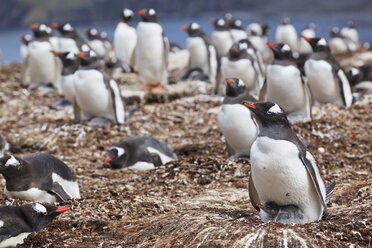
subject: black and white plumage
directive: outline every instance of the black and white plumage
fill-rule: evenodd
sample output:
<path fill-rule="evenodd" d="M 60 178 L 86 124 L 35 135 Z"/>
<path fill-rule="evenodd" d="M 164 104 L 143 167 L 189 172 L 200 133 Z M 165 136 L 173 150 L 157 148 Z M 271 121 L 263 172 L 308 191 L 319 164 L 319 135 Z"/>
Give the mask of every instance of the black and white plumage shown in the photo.
<path fill-rule="evenodd" d="M 353 42 L 348 38 L 341 34 L 338 27 L 333 27 L 329 29 L 330 38 L 328 43 L 329 45 L 330 50 L 333 55 L 340 55 L 350 53 L 356 50 L 357 48 Z M 310 37 L 304 36 L 308 38 Z"/>
<path fill-rule="evenodd" d="M 47 202 L 54 202 L 58 200 L 67 200 L 73 198 L 80 198 L 79 186 L 74 175 L 65 163 L 51 155 L 40 153 L 33 153 L 23 157 L 23 159 L 12 156 L 6 156 L 0 159 L 0 172 L 6 180 L 4 191 L 7 196 L 13 198 L 17 198 L 34 201 Z"/>
<path fill-rule="evenodd" d="M 343 27 L 340 32 L 344 37 L 352 43 L 353 43 L 353 47 L 354 47 L 356 51 L 360 46 L 359 34 L 356 28 L 356 23 L 353 21 L 349 21 L 346 27 Z"/>
<path fill-rule="evenodd" d="M 0 247 L 14 247 L 19 244 L 23 244 L 24 240 L 27 236 L 33 232 L 38 232 L 45 228 L 45 226 L 60 214 L 70 209 L 70 206 L 63 206 L 59 207 L 51 205 L 42 204 L 38 203 L 34 203 L 25 205 L 17 206 L 0 206 Z"/>
<path fill-rule="evenodd" d="M 282 20 L 281 25 L 278 26 L 275 33 L 275 43 L 282 43 L 286 44 L 290 46 L 293 52 L 297 52 L 298 48 L 298 38 L 296 30 L 289 20 L 291 19 L 287 17 Z"/>
<path fill-rule="evenodd" d="M 124 124 L 126 120 L 124 105 L 120 89 L 115 80 L 105 73 L 101 63 L 97 58 L 93 51 L 78 54 L 81 66 L 79 68 L 74 74 L 74 113 L 76 121 L 87 120 L 93 118 L 99 122 L 91 122 L 95 125 L 105 125 L 115 123 Z"/>
<path fill-rule="evenodd" d="M 166 144 L 155 139 L 151 137 L 141 136 L 132 136 L 134 137 L 129 137 L 110 148 L 109 153 L 108 151 L 109 156 L 104 162 L 109 164 L 110 168 L 117 169 L 149 170 L 153 169 L 170 161 L 177 159 L 176 154 L 172 153 L 169 148 Z"/>
<path fill-rule="evenodd" d="M 135 59 L 136 69 L 138 70 L 140 81 L 147 84 L 150 88 L 158 86 L 165 86 L 168 82 L 168 64 L 169 42 L 160 23 L 159 23 L 157 15 L 154 9 L 145 9 L 138 12 L 142 19 L 138 24 L 137 29 L 137 44 L 135 50 Z"/>
<path fill-rule="evenodd" d="M 261 122 L 260 131 L 256 140 L 252 145 L 250 157 L 251 167 L 251 172 L 249 182 L 249 195 L 253 206 L 258 210 L 257 204 L 269 202 L 273 202 L 279 206 L 283 206 L 292 205 L 297 207 L 303 212 L 304 220 L 298 220 L 298 223 L 305 223 L 319 220 L 322 216 L 323 212 L 327 211 L 326 203 L 333 189 L 335 184 L 331 184 L 327 190 L 321 177 L 317 163 L 313 155 L 308 151 L 306 147 L 298 138 L 292 129 L 283 110 L 277 104 L 269 102 L 260 102 L 256 103 L 244 102 L 243 104 L 253 112 Z"/>
<path fill-rule="evenodd" d="M 269 44 L 268 45 L 272 50 L 274 54 L 274 61 L 267 68 L 265 83 L 260 92 L 260 101 L 268 101 L 277 103 L 286 113 L 289 120 L 293 123 L 302 120 L 306 121 L 311 120 L 311 116 L 312 100 L 306 77 L 302 73 L 293 57 L 291 49 L 287 44 L 279 43 L 275 45 Z"/>
<path fill-rule="evenodd" d="M 87 43 L 92 50 L 97 54 L 97 57 L 101 59 L 106 58 L 111 50 L 111 44 L 109 40 L 107 38 L 107 34 L 104 32 L 100 32 L 95 28 L 92 28 L 88 29 L 84 29 L 83 31 L 84 33 L 87 37 L 88 41 Z"/>
<path fill-rule="evenodd" d="M 266 45 L 268 41 L 268 37 L 267 36 L 269 31 L 269 27 L 267 23 L 252 23 L 248 25 L 247 30 L 248 39 L 253 46 L 258 52 L 260 54 L 265 65 L 267 65 L 271 63 L 273 59 L 273 55 L 271 51 Z M 265 69 L 267 68 L 262 68 Z"/>
<path fill-rule="evenodd" d="M 228 25 L 229 23 L 231 35 L 233 39 L 234 42 L 238 42 L 238 41 L 243 39 L 247 39 L 247 33 L 243 28 L 243 24 L 241 20 L 239 19 L 235 19 L 231 16 L 227 18 L 225 17 L 227 20 Z"/>
<path fill-rule="evenodd" d="M 181 28 L 187 32 L 189 36 L 186 40 L 186 45 L 190 55 L 189 66 L 189 71 L 197 69 L 195 68 L 200 68 L 204 75 L 208 75 L 209 80 L 214 84 L 216 83 L 216 79 L 218 66 L 216 51 L 214 47 L 208 37 L 203 31 L 198 23 L 193 22 L 187 26 L 181 26 Z"/>
<path fill-rule="evenodd" d="M 51 27 L 58 30 L 60 32 L 61 36 L 60 38 L 59 36 L 59 47 L 57 51 L 60 52 L 71 52 L 75 53 L 84 52 L 91 50 L 91 49 L 88 44 L 84 41 L 76 31 L 74 27 L 69 23 L 65 23 L 61 24 L 51 23 Z"/>
<path fill-rule="evenodd" d="M 299 43 L 298 52 L 300 55 L 308 55 L 312 53 L 312 49 L 309 43 L 305 40 L 300 37 L 299 39 Z M 304 37 L 312 38 L 316 37 L 316 33 L 318 30 L 318 29 L 315 24 L 312 23 L 308 25 L 301 31 L 301 36 L 306 36 Z"/>
<path fill-rule="evenodd" d="M 351 85 L 356 88 L 368 89 L 372 89 L 372 63 L 367 63 L 363 65 L 358 67 L 352 67 L 348 70 L 347 74 Z"/>
<path fill-rule="evenodd" d="M 10 151 L 12 153 L 21 153 L 21 149 L 15 146 L 10 143 L 0 135 L 0 158 L 4 156 L 4 154 L 6 151 Z"/>
<path fill-rule="evenodd" d="M 266 223 L 266 222 L 271 221 L 279 222 L 283 224 L 298 223 L 307 222 L 303 213 L 302 210 L 295 206 L 294 205 L 280 206 L 273 202 L 268 202 L 266 203 L 257 205 L 259 208 L 260 213 L 262 221 Z"/>
<path fill-rule="evenodd" d="M 20 39 L 22 43 L 20 47 L 20 54 L 23 60 L 24 59 L 27 57 L 28 53 L 28 45 L 31 40 L 32 40 L 32 36 L 29 34 L 25 34 L 27 35 L 22 35 L 18 38 Z"/>
<path fill-rule="evenodd" d="M 217 18 L 219 19 L 209 19 L 209 22 L 213 24 L 215 29 L 212 33 L 211 37 L 212 43 L 216 50 L 218 59 L 227 54 L 234 41 L 232 35 L 230 31 L 230 27 L 226 20 L 222 18 Z"/>
<path fill-rule="evenodd" d="M 329 46 L 324 38 L 312 38 L 302 37 L 309 42 L 313 49 L 313 53 L 309 59 L 305 63 L 304 67 L 312 97 L 316 101 L 320 103 L 334 103 L 346 107 L 350 107 L 353 102 L 353 97 L 349 81 L 343 69 L 330 52 Z"/>
<path fill-rule="evenodd" d="M 258 134 L 259 130 L 258 124 L 256 122 L 255 115 L 245 107 L 241 105 L 241 102 L 245 100 L 252 101 L 256 101 L 256 99 L 250 95 L 243 81 L 236 78 L 228 78 L 226 81 L 226 94 L 218 114 L 218 125 L 226 140 L 227 148 L 230 156 L 239 157 L 249 157 L 251 146 Z"/>

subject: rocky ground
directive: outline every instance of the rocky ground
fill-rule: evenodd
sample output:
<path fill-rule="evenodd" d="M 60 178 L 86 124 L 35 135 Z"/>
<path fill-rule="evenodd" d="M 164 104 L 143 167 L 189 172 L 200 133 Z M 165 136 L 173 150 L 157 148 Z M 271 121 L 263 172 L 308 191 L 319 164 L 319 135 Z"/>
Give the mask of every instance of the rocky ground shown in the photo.
<path fill-rule="evenodd" d="M 372 231 L 372 110 L 372 92 L 367 93 L 360 102 L 347 109 L 332 105 L 314 106 L 314 121 L 296 124 L 293 128 L 304 143 L 312 142 L 310 149 L 319 163 L 321 173 L 327 184 L 337 181 L 333 197 L 329 205 L 329 211 L 320 221 L 302 225 L 285 225 L 272 222 L 262 223 L 256 210 L 251 206 L 248 195 L 248 173 L 251 165 L 247 161 L 228 158 L 223 138 L 217 126 L 217 115 L 220 98 L 198 95 L 209 91 L 210 86 L 197 83 L 203 90 L 195 90 L 184 93 L 158 97 L 148 96 L 140 103 L 128 126 L 98 127 L 74 123 L 72 110 L 63 111 L 50 108 L 61 97 L 53 92 L 29 91 L 19 86 L 20 76 L 20 66 L 14 65 L 0 69 L 0 131 L 7 140 L 22 148 L 24 154 L 39 152 L 50 153 L 62 160 L 74 171 L 80 186 L 82 199 L 69 201 L 73 208 L 50 223 L 43 231 L 30 235 L 21 247 L 318 247 L 370 247 Z M 167 143 L 178 154 L 178 160 L 151 171 L 111 170 L 102 166 L 110 146 L 131 135 L 149 135 Z M 5 194 L 0 194 L 0 205 L 22 205 L 26 201 L 6 199 Z M 120 80 L 121 86 L 125 92 L 126 80 Z M 6 182 L 1 178 L 0 187 Z"/>

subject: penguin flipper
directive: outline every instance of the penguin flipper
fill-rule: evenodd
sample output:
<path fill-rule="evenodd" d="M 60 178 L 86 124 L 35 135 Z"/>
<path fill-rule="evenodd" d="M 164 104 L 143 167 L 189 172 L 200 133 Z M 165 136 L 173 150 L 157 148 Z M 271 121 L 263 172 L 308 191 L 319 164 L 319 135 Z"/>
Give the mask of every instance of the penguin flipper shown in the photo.
<path fill-rule="evenodd" d="M 314 102 L 313 101 L 312 97 L 308 84 L 308 82 L 305 76 L 301 74 L 301 78 L 303 85 L 305 98 L 306 108 L 306 114 L 310 119 L 311 121 L 312 117 L 312 107 Z"/>
<path fill-rule="evenodd" d="M 333 182 L 329 185 L 326 188 L 326 202 L 327 204 L 330 200 L 332 196 L 334 188 L 335 188 L 336 183 L 335 181 Z"/>
<path fill-rule="evenodd" d="M 258 194 L 253 182 L 252 177 L 252 172 L 250 172 L 249 181 L 249 195 L 252 206 L 258 211 L 260 211 L 260 208 L 256 205 L 260 204 L 260 202 Z"/>
<path fill-rule="evenodd" d="M 227 146 L 228 155 L 231 156 L 235 155 L 235 151 L 234 150 L 228 142 L 226 140 L 226 148 Z"/>
<path fill-rule="evenodd" d="M 265 79 L 259 94 L 259 101 L 264 101 L 266 100 L 267 92 L 267 80 L 265 77 Z"/>
<path fill-rule="evenodd" d="M 62 201 L 65 201 L 72 198 L 68 195 L 60 184 L 56 182 L 54 182 L 52 186 L 51 191 L 52 192 L 58 196 Z"/>
<path fill-rule="evenodd" d="M 73 102 L 74 118 L 75 122 L 81 122 L 82 120 L 82 112 L 80 108 L 77 103 L 76 98 L 74 98 Z"/>
<path fill-rule="evenodd" d="M 145 160 L 147 160 L 147 162 L 153 163 L 155 167 L 158 167 L 162 165 L 163 164 L 161 159 L 159 155 L 155 153 L 150 153 L 149 157 Z"/>
<path fill-rule="evenodd" d="M 307 170 L 311 178 L 315 188 L 321 201 L 321 203 L 323 207 L 325 212 L 327 212 L 327 208 L 325 200 L 322 195 L 316 173 L 314 167 L 318 166 L 317 165 L 313 165 L 312 162 L 307 159 L 306 157 L 307 156 L 300 153 L 299 156 L 303 164 Z M 305 155 L 307 153 L 306 151 Z M 315 159 L 314 160 L 315 162 Z"/>

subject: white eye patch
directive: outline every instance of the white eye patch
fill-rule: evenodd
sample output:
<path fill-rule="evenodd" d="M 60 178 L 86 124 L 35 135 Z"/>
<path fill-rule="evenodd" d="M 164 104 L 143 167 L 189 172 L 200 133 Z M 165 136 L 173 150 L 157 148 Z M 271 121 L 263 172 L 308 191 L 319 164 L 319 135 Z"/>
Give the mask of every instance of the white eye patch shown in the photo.
<path fill-rule="evenodd" d="M 42 31 L 46 31 L 47 27 L 45 24 L 41 24 L 39 28 L 41 32 Z"/>
<path fill-rule="evenodd" d="M 42 205 L 38 203 L 34 203 L 33 205 L 32 203 L 32 208 L 38 213 L 46 215 L 47 213 L 47 209 Z"/>
<path fill-rule="evenodd" d="M 238 45 L 240 50 L 244 50 L 249 48 L 248 47 L 247 43 L 239 43 Z"/>
<path fill-rule="evenodd" d="M 217 22 L 217 25 L 221 26 L 225 25 L 225 21 L 223 19 L 219 19 Z"/>
<path fill-rule="evenodd" d="M 111 148 L 112 150 L 115 149 L 117 150 L 117 156 L 119 157 L 125 153 L 125 150 L 123 148 L 119 147 L 113 147 Z"/>
<path fill-rule="evenodd" d="M 7 161 L 5 165 L 6 166 L 19 166 L 20 164 L 20 162 L 13 156 L 11 156 Z"/>
<path fill-rule="evenodd" d="M 282 52 L 287 52 L 291 50 L 289 46 L 286 44 L 285 43 L 281 49 Z"/>
<path fill-rule="evenodd" d="M 63 30 L 70 31 L 74 30 L 73 29 L 71 25 L 71 24 L 68 23 L 63 26 Z"/>
<path fill-rule="evenodd" d="M 32 39 L 32 36 L 28 34 L 27 33 L 24 37 L 24 39 L 28 41 Z"/>
<path fill-rule="evenodd" d="M 238 81 L 238 86 L 241 87 L 245 86 L 244 82 L 241 80 Z"/>
<path fill-rule="evenodd" d="M 123 11 L 123 15 L 126 17 L 132 16 L 133 15 L 133 11 L 129 9 L 125 8 Z"/>
<path fill-rule="evenodd" d="M 317 43 L 318 46 L 326 46 L 327 44 L 326 40 L 323 38 L 321 38 Z"/>
<path fill-rule="evenodd" d="M 91 35 L 96 35 L 98 33 L 97 29 L 94 28 L 90 30 Z"/>
<path fill-rule="evenodd" d="M 149 9 L 148 14 L 151 15 L 155 15 L 155 13 L 156 13 L 154 9 L 150 8 L 152 9 Z"/>
<path fill-rule="evenodd" d="M 267 112 L 268 114 L 272 114 L 275 113 L 273 114 L 283 113 L 283 112 L 279 106 L 279 105 L 276 104 L 270 108 Z"/>
<path fill-rule="evenodd" d="M 190 27 L 192 30 L 195 30 L 200 28 L 200 25 L 194 22 L 193 22 Z"/>
<path fill-rule="evenodd" d="M 73 60 L 75 57 L 74 53 L 70 52 L 69 52 L 66 57 L 68 59 Z"/>
<path fill-rule="evenodd" d="M 358 75 L 359 73 L 359 69 L 358 69 L 354 67 L 353 68 L 352 66 L 351 71 L 352 76 Z"/>
<path fill-rule="evenodd" d="M 102 38 L 106 38 L 107 37 L 107 33 L 105 32 L 101 32 L 101 34 L 100 34 Z"/>
<path fill-rule="evenodd" d="M 239 27 L 243 25 L 242 24 L 241 20 L 236 20 L 235 23 L 235 25 Z"/>
<path fill-rule="evenodd" d="M 85 52 L 89 51 L 91 49 L 85 44 L 83 44 L 81 48 L 82 51 Z"/>
<path fill-rule="evenodd" d="M 89 56 L 92 57 L 96 57 L 96 53 L 95 52 L 91 50 L 90 52 L 89 50 Z"/>

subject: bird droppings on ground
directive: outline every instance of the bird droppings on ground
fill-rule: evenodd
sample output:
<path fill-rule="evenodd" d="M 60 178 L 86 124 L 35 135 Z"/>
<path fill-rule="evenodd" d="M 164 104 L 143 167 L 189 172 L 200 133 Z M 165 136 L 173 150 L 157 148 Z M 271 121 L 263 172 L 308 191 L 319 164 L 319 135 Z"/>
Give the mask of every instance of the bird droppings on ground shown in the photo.
<path fill-rule="evenodd" d="M 75 173 L 79 182 L 82 199 L 67 201 L 73 208 L 50 223 L 43 231 L 30 235 L 20 247 L 255 247 L 371 247 L 372 223 L 372 134 L 372 91 L 365 94 L 362 100 L 347 110 L 331 104 L 313 107 L 313 121 L 296 123 L 294 129 L 302 141 L 309 145 L 320 166 L 321 173 L 327 184 L 335 180 L 337 184 L 327 213 L 320 221 L 302 225 L 285 225 L 273 222 L 262 223 L 256 210 L 251 206 L 248 195 L 248 176 L 250 163 L 242 159 L 236 160 L 227 157 L 224 140 L 218 128 L 216 113 L 221 100 L 215 97 L 198 96 L 201 92 L 196 90 L 163 103 L 141 104 L 130 120 L 129 126 L 94 127 L 85 123 L 79 124 L 74 123 L 72 110 L 55 110 L 50 107 L 61 97 L 53 92 L 29 91 L 19 86 L 20 76 L 20 65 L 0 68 L 0 129 L 3 136 L 12 143 L 22 148 L 24 154 L 42 151 L 53 155 L 65 162 Z M 103 162 L 111 145 L 133 135 L 148 135 L 166 143 L 178 154 L 178 159 L 152 171 L 110 170 L 103 167 Z M 27 201 L 7 199 L 1 192 L 0 205 L 23 205 Z M 125 91 L 125 79 L 119 85 Z M 5 180 L 1 178 L 0 187 L 4 186 Z"/>

